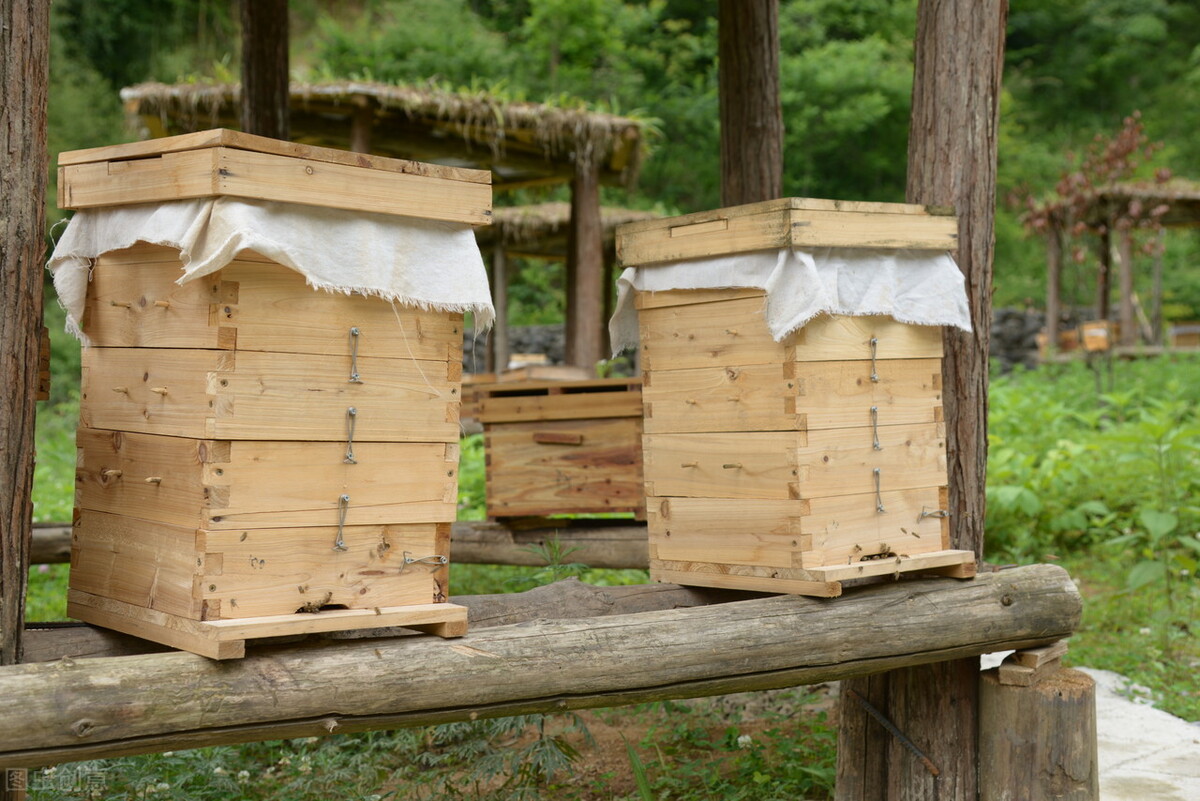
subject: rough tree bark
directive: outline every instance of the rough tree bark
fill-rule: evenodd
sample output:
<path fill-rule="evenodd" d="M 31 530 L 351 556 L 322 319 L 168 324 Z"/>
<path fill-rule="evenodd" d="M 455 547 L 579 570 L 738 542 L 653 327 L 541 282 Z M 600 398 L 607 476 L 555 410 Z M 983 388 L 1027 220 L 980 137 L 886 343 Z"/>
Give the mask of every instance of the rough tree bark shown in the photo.
<path fill-rule="evenodd" d="M 779 86 L 778 0 L 720 0 L 718 23 L 719 111 L 721 137 L 721 202 L 724 207 L 779 198 L 782 194 L 783 126 Z"/>
<path fill-rule="evenodd" d="M 984 485 L 986 469 L 986 425 L 999 89 L 1002 72 L 1007 0 L 923 0 L 919 5 L 914 60 L 914 85 L 908 161 L 908 201 L 917 203 L 954 206 L 960 219 L 958 263 L 966 278 L 973 333 L 945 329 L 944 394 L 953 547 L 973 550 L 982 557 L 984 530 Z M 839 739 L 838 801 L 890 798 L 974 801 L 977 795 L 978 659 L 923 666 L 843 683 L 841 710 L 846 724 Z M 849 694 L 852 690 L 869 700 L 922 750 L 941 771 L 936 778 L 871 722 L 863 723 L 865 713 Z M 853 741 L 850 736 L 874 725 L 871 736 Z"/>
<path fill-rule="evenodd" d="M 48 80 L 49 0 L 0 0 L 0 172 L 5 182 L 0 197 L 0 473 L 0 665 L 13 665 L 21 659 L 24 606 L 31 533 L 34 426 L 42 311 L 42 265 L 44 254 L 44 200 L 48 156 L 46 118 Z M 14 801 L 25 798 L 23 769 L 0 771 L 0 801 Z"/>
<path fill-rule="evenodd" d="M 241 0 L 242 42 L 242 71 L 241 121 L 244 132 L 284 140 L 289 140 L 288 0 Z"/>

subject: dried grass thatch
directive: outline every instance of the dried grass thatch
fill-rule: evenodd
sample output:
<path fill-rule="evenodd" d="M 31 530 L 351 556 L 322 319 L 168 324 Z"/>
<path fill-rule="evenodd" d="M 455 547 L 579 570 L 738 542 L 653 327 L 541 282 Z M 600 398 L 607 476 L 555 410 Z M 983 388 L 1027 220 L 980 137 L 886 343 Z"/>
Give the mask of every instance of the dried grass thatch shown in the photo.
<path fill-rule="evenodd" d="M 369 109 L 373 136 L 381 146 L 372 145 L 371 152 L 428 160 L 441 140 L 445 161 L 476 164 L 501 171 L 508 162 L 520 162 L 520 171 L 533 172 L 541 161 L 546 176 L 567 176 L 575 162 L 599 165 L 605 179 L 633 183 L 646 152 L 648 123 L 637 119 L 588 110 L 583 107 L 509 101 L 481 91 L 453 91 L 435 86 L 407 86 L 350 81 L 320 84 L 293 83 L 290 88 L 294 136 L 299 139 L 350 138 L 350 120 Z M 240 101 L 240 85 L 165 84 L 146 82 L 120 91 L 127 110 L 154 136 L 217 127 L 236 127 Z M 412 153 L 403 153 L 405 143 L 419 142 Z"/>
<path fill-rule="evenodd" d="M 536 246 L 541 242 L 564 238 L 567 234 L 570 223 L 571 208 L 568 202 L 549 202 L 520 206 L 496 207 L 493 211 L 492 225 L 477 229 L 476 233 L 481 245 L 489 246 L 501 241 L 505 246 Z M 652 212 L 612 207 L 601 207 L 602 234 L 606 241 L 612 241 L 617 226 L 630 222 L 651 219 L 659 216 Z"/>

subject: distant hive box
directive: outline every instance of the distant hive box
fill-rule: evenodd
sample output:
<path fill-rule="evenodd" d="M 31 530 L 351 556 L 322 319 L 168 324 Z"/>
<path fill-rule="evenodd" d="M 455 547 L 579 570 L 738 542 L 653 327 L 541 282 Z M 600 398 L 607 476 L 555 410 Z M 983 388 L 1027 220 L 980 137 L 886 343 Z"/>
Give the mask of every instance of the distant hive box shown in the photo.
<path fill-rule="evenodd" d="M 611 379 L 498 383 L 481 388 L 481 417 L 485 437 L 487 514 L 493 518 L 622 512 L 644 516 L 644 504 L 641 453 L 642 419 L 641 385 L 639 379 Z"/>
<path fill-rule="evenodd" d="M 840 595 L 842 580 L 920 570 L 973 576 L 974 554 L 949 548 L 946 448 L 941 391 L 941 330 L 938 326 L 902 324 L 890 316 L 819 314 L 779 342 L 768 328 L 766 291 L 757 288 L 665 288 L 635 293 L 645 413 L 643 447 L 652 579 L 673 583 L 826 596 Z M 955 218 L 913 206 L 788 199 L 671 219 L 629 224 L 618 230 L 618 253 L 623 265 L 652 271 L 667 265 L 694 287 L 688 269 L 723 271 L 721 259 L 800 248 L 855 248 L 858 252 L 953 249 Z"/>
<path fill-rule="evenodd" d="M 180 284 L 181 251 L 142 242 L 97 256 L 90 272 L 81 328 L 89 343 L 84 347 L 75 514 L 68 613 L 73 617 L 216 658 L 240 657 L 249 638 L 402 625 L 454 637 L 466 631 L 466 608 L 447 602 L 449 536 L 456 509 L 463 314 L 390 302 L 360 291 L 318 292 L 301 273 L 245 248 L 216 271 Z M 191 196 L 283 201 L 419 219 L 428 213 L 461 228 L 486 221 L 491 198 L 487 174 L 360 156 L 217 131 L 62 155 L 60 195 L 66 207 L 164 203 Z M 346 230 L 365 231 L 355 219 Z"/>

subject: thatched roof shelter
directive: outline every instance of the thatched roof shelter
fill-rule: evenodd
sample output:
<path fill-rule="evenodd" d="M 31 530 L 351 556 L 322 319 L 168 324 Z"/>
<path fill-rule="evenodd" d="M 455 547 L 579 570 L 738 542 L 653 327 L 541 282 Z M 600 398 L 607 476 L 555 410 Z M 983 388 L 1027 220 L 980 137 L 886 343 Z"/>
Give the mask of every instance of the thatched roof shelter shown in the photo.
<path fill-rule="evenodd" d="M 498 320 L 505 320 L 507 316 L 507 297 L 508 257 L 520 257 L 567 262 L 570 250 L 571 206 L 567 203 L 543 203 L 530 205 L 494 208 L 492 225 L 475 231 L 482 251 L 490 253 L 491 287 Z M 651 212 L 603 206 L 600 210 L 603 260 L 603 292 L 601 300 L 602 320 L 611 316 L 614 300 L 615 231 L 617 226 L 629 222 L 650 219 L 658 216 Z M 498 326 L 488 341 L 488 369 L 503 369 L 510 357 L 507 333 L 503 326 Z"/>
<path fill-rule="evenodd" d="M 573 178 L 573 164 L 580 159 L 598 167 L 601 182 L 630 184 L 635 180 L 646 148 L 645 123 L 636 119 L 592 111 L 582 107 L 525 102 L 511 102 L 480 91 L 452 91 L 436 87 L 346 81 L 330 83 L 291 83 L 290 92 L 291 129 L 293 141 L 379 155 L 492 170 L 497 191 L 524 186 L 568 182 Z M 145 83 L 120 90 L 127 114 L 152 138 L 218 127 L 239 128 L 240 88 L 238 84 L 177 84 Z"/>
<path fill-rule="evenodd" d="M 551 260 L 565 260 L 567 253 L 567 238 L 570 226 L 571 213 L 570 204 L 562 201 L 537 204 L 494 208 L 491 227 L 477 229 L 476 235 L 482 249 L 489 250 L 500 244 L 512 255 Z M 606 253 L 614 247 L 616 227 L 624 223 L 652 219 L 659 216 L 652 212 L 613 207 L 601 207 L 602 237 Z"/>
<path fill-rule="evenodd" d="M 587 368 L 606 355 L 603 222 L 598 191 L 601 183 L 632 185 L 646 152 L 648 124 L 637 119 L 588 110 L 584 106 L 514 102 L 476 91 L 452 91 L 430 85 L 404 86 L 345 81 L 319 84 L 291 83 L 289 107 L 291 139 L 301 143 L 426 162 L 490 170 L 496 191 L 569 182 L 572 194 L 567 235 L 561 224 L 554 230 L 553 242 L 542 247 L 565 256 L 568 276 L 567 361 Z M 148 83 L 122 89 L 121 94 L 127 113 L 148 138 L 220 127 L 239 129 L 241 87 L 236 84 L 201 85 Z"/>
<path fill-rule="evenodd" d="M 1067 240 L 1076 224 L 1083 223 L 1094 229 L 1104 229 L 1097 254 L 1099 265 L 1097 277 L 1097 316 L 1107 320 L 1113 244 L 1114 236 L 1117 255 L 1119 299 L 1118 317 L 1120 350 L 1137 346 L 1139 332 L 1143 341 L 1155 346 L 1161 345 L 1161 254 L 1155 261 L 1154 289 L 1149 316 L 1142 310 L 1133 290 L 1133 251 L 1131 230 L 1116 223 L 1122 218 L 1143 219 L 1155 218 L 1161 228 L 1200 226 L 1200 182 L 1175 179 L 1165 182 L 1123 182 L 1096 189 L 1083 203 L 1070 204 L 1064 200 L 1049 203 L 1042 207 L 1047 219 L 1048 269 L 1047 294 L 1047 339 L 1051 349 L 1058 347 L 1058 325 L 1061 313 L 1062 270 Z"/>

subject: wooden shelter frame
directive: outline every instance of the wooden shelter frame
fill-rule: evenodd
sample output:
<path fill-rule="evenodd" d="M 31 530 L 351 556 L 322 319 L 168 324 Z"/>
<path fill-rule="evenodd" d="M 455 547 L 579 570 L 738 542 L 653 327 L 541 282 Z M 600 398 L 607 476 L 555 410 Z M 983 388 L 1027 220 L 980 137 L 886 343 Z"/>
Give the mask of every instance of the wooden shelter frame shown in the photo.
<path fill-rule="evenodd" d="M 490 338 L 485 369 L 490 372 L 503 371 L 509 362 L 510 350 L 507 326 L 508 312 L 508 291 L 511 258 L 525 258 L 553 262 L 569 263 L 572 218 L 570 203 L 549 202 L 538 204 L 494 208 L 491 226 L 476 229 L 476 238 L 490 266 L 490 282 L 497 323 Z M 614 274 L 616 261 L 615 232 L 617 225 L 655 217 L 655 213 L 607 206 L 600 208 L 601 218 L 602 275 L 601 320 L 608 320 L 613 311 L 615 283 Z M 601 341 L 604 353 L 608 351 L 607 332 L 601 331 Z M 571 287 L 571 276 L 568 270 L 566 287 Z M 568 291 L 568 299 L 575 293 Z"/>
<path fill-rule="evenodd" d="M 555 226 L 564 236 L 555 257 L 565 259 L 567 273 L 566 362 L 589 369 L 605 357 L 604 218 L 599 199 L 602 184 L 634 185 L 647 148 L 647 127 L 641 120 L 574 107 L 507 101 L 483 92 L 450 91 L 433 86 L 392 85 L 366 82 L 292 83 L 290 85 L 290 138 L 298 143 L 453 166 L 491 170 L 495 192 L 568 184 L 571 195 L 566 227 Z M 211 85 L 146 83 L 121 90 L 128 119 L 148 138 L 219 128 L 239 128 L 240 84 Z"/>
<path fill-rule="evenodd" d="M 1095 230 L 1102 227 L 1105 232 L 1095 244 L 1097 270 L 1095 288 L 1095 311 L 1098 319 L 1107 320 L 1110 316 L 1109 302 L 1114 255 L 1116 260 L 1118 297 L 1117 321 L 1120 332 L 1113 353 L 1119 355 L 1160 352 L 1165 349 L 1162 338 L 1162 252 L 1155 257 L 1151 311 L 1149 315 L 1141 308 L 1134 287 L 1134 228 L 1119 225 L 1118 221 L 1136 206 L 1144 210 L 1166 207 L 1158 219 L 1162 229 L 1200 226 L 1200 184 L 1190 181 L 1174 180 L 1167 183 L 1122 182 L 1100 189 L 1074 214 L 1064 203 L 1048 206 L 1048 225 L 1045 232 L 1047 247 L 1046 317 L 1047 355 L 1051 359 L 1059 348 L 1060 326 L 1064 309 L 1062 286 L 1065 263 L 1070 251 L 1069 242 L 1072 230 L 1080 222 Z"/>

